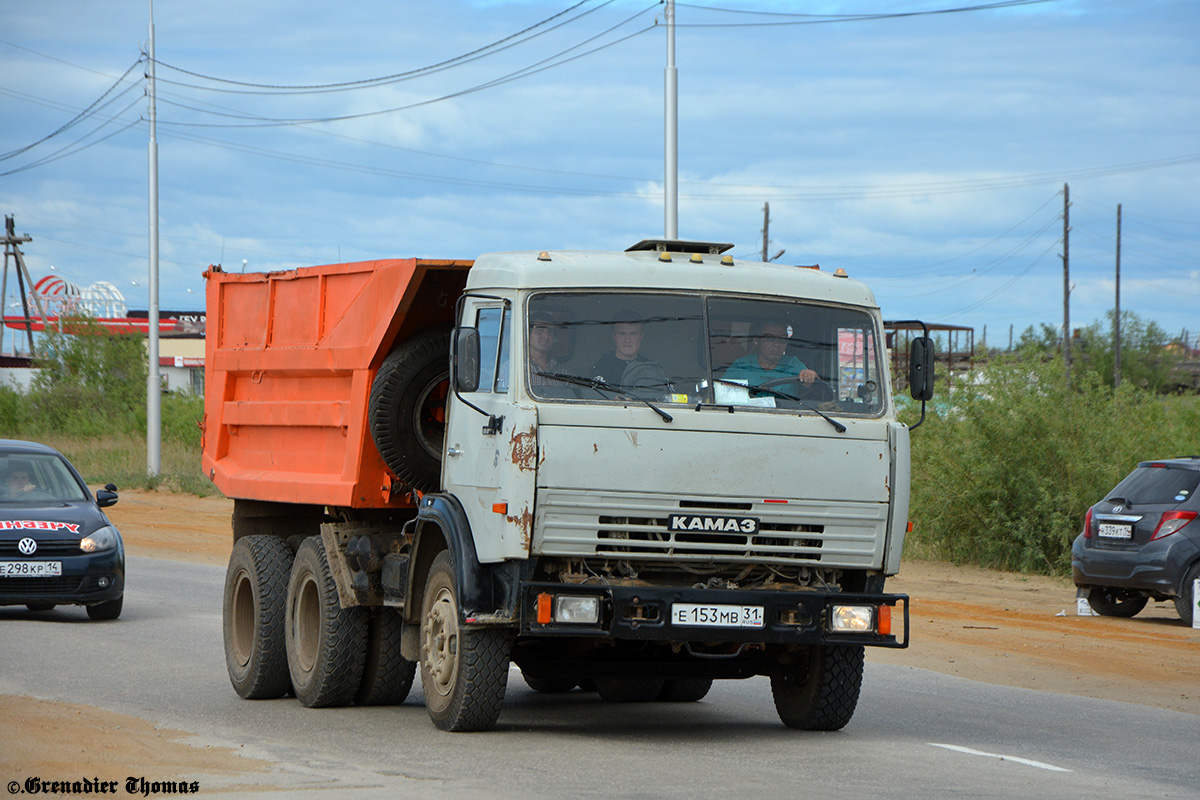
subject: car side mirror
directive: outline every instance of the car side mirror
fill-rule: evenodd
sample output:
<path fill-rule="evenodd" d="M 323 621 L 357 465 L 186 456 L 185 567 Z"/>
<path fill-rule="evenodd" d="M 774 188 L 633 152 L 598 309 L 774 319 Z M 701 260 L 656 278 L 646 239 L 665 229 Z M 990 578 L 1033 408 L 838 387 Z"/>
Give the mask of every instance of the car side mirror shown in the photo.
<path fill-rule="evenodd" d="M 924 402 L 932 400 L 934 392 L 934 345 L 932 339 L 923 336 L 912 338 L 909 365 L 909 385 L 912 398 Z"/>
<path fill-rule="evenodd" d="M 97 506 L 101 508 L 109 507 L 117 503 L 119 498 L 116 492 L 114 491 L 116 487 L 111 483 L 106 485 L 105 489 L 98 490 L 95 495 Z"/>
<path fill-rule="evenodd" d="M 480 379 L 480 342 L 478 330 L 470 327 L 460 327 L 455 329 L 451 357 L 451 373 L 455 391 L 473 392 L 478 390 Z"/>

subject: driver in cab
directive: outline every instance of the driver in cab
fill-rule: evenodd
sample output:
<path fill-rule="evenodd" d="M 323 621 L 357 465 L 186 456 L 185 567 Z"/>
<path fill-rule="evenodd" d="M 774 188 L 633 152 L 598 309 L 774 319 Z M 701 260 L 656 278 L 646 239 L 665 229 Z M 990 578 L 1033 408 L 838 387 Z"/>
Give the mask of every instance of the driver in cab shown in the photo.
<path fill-rule="evenodd" d="M 752 390 L 770 381 L 789 378 L 796 379 L 805 384 L 811 384 L 818 379 L 817 372 L 807 368 L 802 361 L 786 352 L 791 329 L 785 322 L 767 321 L 756 325 L 753 330 L 754 341 L 751 346 L 752 352 L 733 361 L 721 378 L 728 381 L 745 381 Z"/>

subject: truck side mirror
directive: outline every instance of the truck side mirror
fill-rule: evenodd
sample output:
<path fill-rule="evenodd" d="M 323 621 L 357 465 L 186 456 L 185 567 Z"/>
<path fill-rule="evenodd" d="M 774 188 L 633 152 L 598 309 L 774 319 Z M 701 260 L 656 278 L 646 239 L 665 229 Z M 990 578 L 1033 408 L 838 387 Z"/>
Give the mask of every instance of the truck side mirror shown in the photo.
<path fill-rule="evenodd" d="M 480 341 L 477 329 L 469 327 L 458 327 L 454 332 L 451 360 L 451 374 L 455 390 L 463 392 L 473 392 L 478 390 L 480 379 Z"/>
<path fill-rule="evenodd" d="M 912 339 L 909 363 L 909 385 L 912 398 L 923 402 L 932 400 L 934 392 L 934 345 L 932 339 L 923 336 Z"/>

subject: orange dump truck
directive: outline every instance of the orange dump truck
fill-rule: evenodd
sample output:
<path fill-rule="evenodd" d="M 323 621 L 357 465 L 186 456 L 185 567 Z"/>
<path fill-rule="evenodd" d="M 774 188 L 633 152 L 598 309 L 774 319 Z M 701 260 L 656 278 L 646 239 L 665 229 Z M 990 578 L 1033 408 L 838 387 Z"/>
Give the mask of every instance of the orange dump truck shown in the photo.
<path fill-rule="evenodd" d="M 611 702 L 697 701 L 716 680 L 770 675 L 776 711 L 790 728 L 833 730 L 848 723 L 859 699 L 865 646 L 904 647 L 908 640 L 907 597 L 884 592 L 885 577 L 896 573 L 908 520 L 908 427 L 896 419 L 880 313 L 868 288 L 841 273 L 734 260 L 716 243 L 649 240 L 623 251 L 489 253 L 473 261 L 397 259 L 248 274 L 209 269 L 203 469 L 233 502 L 233 549 L 226 577 L 223 621 L 227 666 L 234 689 L 245 698 L 279 697 L 291 690 L 305 706 L 399 703 L 407 696 L 419 669 L 429 716 L 443 730 L 486 730 L 498 719 L 512 661 L 537 692 L 594 689 Z M 909 377 L 914 398 L 931 396 L 932 348 L 917 337 Z"/>

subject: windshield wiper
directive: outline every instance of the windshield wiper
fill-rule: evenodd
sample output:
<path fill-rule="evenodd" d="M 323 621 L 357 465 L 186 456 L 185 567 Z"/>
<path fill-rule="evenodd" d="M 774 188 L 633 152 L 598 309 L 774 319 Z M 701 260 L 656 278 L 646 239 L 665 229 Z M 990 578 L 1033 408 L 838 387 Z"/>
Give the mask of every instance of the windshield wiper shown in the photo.
<path fill-rule="evenodd" d="M 810 405 L 810 401 L 795 396 L 775 389 L 759 386 L 750 386 L 737 382 L 717 378 L 715 382 L 748 389 L 780 398 L 800 403 L 807 409 L 811 410 L 831 424 L 838 433 L 844 433 L 847 429 L 844 425 L 826 414 L 814 405 Z"/>
<path fill-rule="evenodd" d="M 534 370 L 535 374 L 544 377 L 559 380 L 563 382 L 609 392 L 615 395 L 627 395 L 641 402 L 659 415 L 665 422 L 669 423 L 673 421 L 673 417 L 647 399 L 623 387 L 618 388 L 599 378 L 587 378 L 570 374 L 549 372 Z"/>

